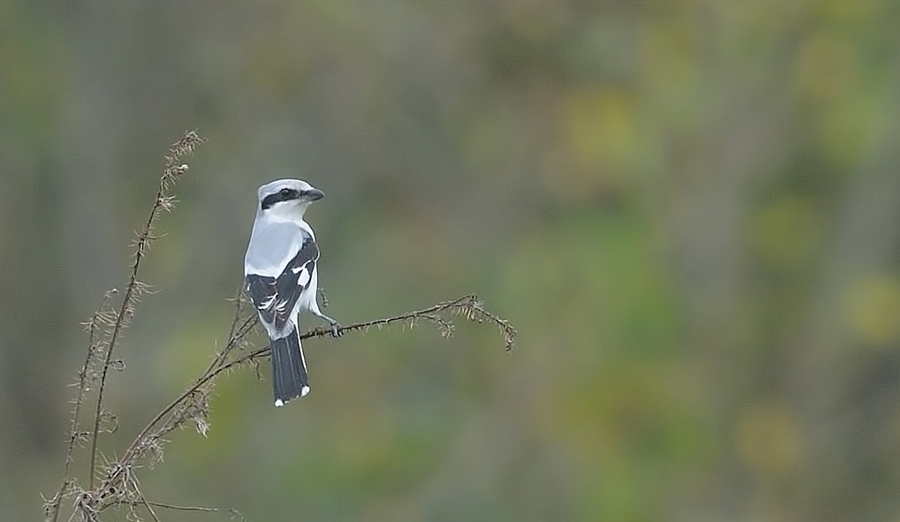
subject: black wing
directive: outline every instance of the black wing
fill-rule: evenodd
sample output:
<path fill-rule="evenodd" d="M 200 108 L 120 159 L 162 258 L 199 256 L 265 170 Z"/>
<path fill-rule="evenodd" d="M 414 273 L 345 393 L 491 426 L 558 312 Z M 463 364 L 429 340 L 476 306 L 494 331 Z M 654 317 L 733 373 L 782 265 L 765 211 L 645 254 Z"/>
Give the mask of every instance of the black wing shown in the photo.
<path fill-rule="evenodd" d="M 286 266 L 283 271 L 277 278 L 252 274 L 246 275 L 246 289 L 259 313 L 261 320 L 281 331 L 287 323 L 291 313 L 300 296 L 309 286 L 319 254 L 318 248 L 312 237 L 308 237 L 296 255 Z"/>

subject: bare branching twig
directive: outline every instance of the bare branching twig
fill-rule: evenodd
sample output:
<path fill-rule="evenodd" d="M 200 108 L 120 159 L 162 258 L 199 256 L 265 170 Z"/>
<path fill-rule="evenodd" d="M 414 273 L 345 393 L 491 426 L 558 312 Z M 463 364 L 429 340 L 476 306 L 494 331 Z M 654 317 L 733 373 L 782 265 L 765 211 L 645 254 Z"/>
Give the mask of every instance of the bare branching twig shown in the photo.
<path fill-rule="evenodd" d="M 151 244 L 156 238 L 154 232 L 156 219 L 164 211 L 171 211 L 174 206 L 174 197 L 168 193 L 174 184 L 188 169 L 187 164 L 179 164 L 180 159 L 191 152 L 203 139 L 194 131 L 189 131 L 177 142 L 172 146 L 166 158 L 164 169 L 151 210 L 142 230 L 138 234 L 133 243 L 133 260 L 129 278 L 123 298 L 110 331 L 108 340 L 105 344 L 105 360 L 101 370 L 93 429 L 91 435 L 91 450 L 89 480 L 89 489 L 93 489 L 97 445 L 103 413 L 102 407 L 107 376 L 112 363 L 114 350 L 123 329 L 127 327 L 134 313 L 139 297 L 150 287 L 138 279 L 140 265 Z"/>
<path fill-rule="evenodd" d="M 77 374 L 78 380 L 75 384 L 79 390 L 75 400 L 71 419 L 63 480 L 59 489 L 54 497 L 45 502 L 45 514 L 47 519 L 56 522 L 58 518 L 60 503 L 62 499 L 73 484 L 71 476 L 71 466 L 74 460 L 75 447 L 80 442 L 84 442 L 90 434 L 79 430 L 79 423 L 81 408 L 91 387 L 93 366 L 92 362 L 98 351 L 97 331 L 101 324 L 102 318 L 110 297 L 115 293 L 114 289 L 106 292 L 99 307 L 89 321 L 85 323 L 89 338 L 85 361 Z"/>
<path fill-rule="evenodd" d="M 197 506 L 186 506 L 150 501 L 143 499 L 143 501 L 131 503 L 123 502 L 110 503 L 106 508 L 118 507 L 124 505 L 131 509 L 139 506 L 143 506 L 147 508 L 156 508 L 174 511 L 195 512 L 218 513 L 226 513 L 230 514 L 232 519 L 244 521 L 244 516 L 238 510 L 230 508 L 216 508 Z"/>

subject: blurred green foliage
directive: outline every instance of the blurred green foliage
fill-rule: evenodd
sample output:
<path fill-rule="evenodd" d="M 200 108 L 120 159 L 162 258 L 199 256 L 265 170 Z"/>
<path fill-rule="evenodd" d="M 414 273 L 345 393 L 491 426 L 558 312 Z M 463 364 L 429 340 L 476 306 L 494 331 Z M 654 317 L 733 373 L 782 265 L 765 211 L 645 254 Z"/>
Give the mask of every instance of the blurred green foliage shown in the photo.
<path fill-rule="evenodd" d="M 106 455 L 118 455 L 142 425 L 195 377 L 227 335 L 258 184 L 286 176 L 306 178 L 328 195 L 307 214 L 323 248 L 320 284 L 328 291 L 329 314 L 346 323 L 402 312 L 474 291 L 519 330 L 519 349 L 507 355 L 494 327 L 461 324 L 448 341 L 429 325 L 307 343 L 313 393 L 281 410 L 271 407 L 269 384 L 247 369 L 232 373 L 217 386 L 208 438 L 186 431 L 174 433 L 163 463 L 139 475 L 151 501 L 238 508 L 248 520 L 347 520 L 882 521 L 900 517 L 900 256 L 900 67 L 900 4 L 886 0 L 624 2 L 569 0 L 519 0 L 439 2 L 281 1 L 32 2 L 0 0 L 0 469 L 0 520 L 34 520 L 61 477 L 72 381 L 88 341 L 79 328 L 107 289 L 124 283 L 130 235 L 147 213 L 166 147 L 190 127 L 207 137 L 178 191 L 181 204 L 159 224 L 165 236 L 150 253 L 143 278 L 159 291 L 145 298 L 120 353 L 128 367 L 112 376 L 109 408 L 119 415 L 119 430 L 104 441 Z M 229 516 L 163 512 L 166 521 Z"/>

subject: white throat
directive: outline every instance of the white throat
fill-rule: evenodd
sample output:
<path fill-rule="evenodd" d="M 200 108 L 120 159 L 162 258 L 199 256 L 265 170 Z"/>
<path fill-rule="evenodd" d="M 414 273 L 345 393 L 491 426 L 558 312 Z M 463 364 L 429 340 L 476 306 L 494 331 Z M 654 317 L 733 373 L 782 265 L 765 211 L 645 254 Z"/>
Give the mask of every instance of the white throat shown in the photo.
<path fill-rule="evenodd" d="M 310 202 L 288 201 L 285 202 L 280 202 L 267 209 L 259 211 L 260 217 L 266 221 L 275 223 L 280 222 L 303 222 L 303 217 Z"/>

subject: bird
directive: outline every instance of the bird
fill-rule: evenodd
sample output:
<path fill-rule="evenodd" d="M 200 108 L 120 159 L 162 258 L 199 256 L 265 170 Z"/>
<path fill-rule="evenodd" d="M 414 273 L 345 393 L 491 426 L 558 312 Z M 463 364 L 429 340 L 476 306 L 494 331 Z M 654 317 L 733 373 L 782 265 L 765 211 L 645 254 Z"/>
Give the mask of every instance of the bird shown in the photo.
<path fill-rule="evenodd" d="M 281 179 L 259 186 L 256 215 L 244 261 L 244 275 L 245 289 L 256 310 L 269 338 L 273 368 L 272 376 L 276 408 L 295 398 L 306 396 L 310 390 L 306 363 L 300 340 L 298 317 L 302 309 L 330 323 L 332 335 L 336 337 L 341 333 L 339 323 L 320 311 L 317 301 L 317 269 L 319 250 L 313 230 L 304 219 L 304 214 L 311 203 L 324 197 L 324 193 L 300 179 Z"/>

